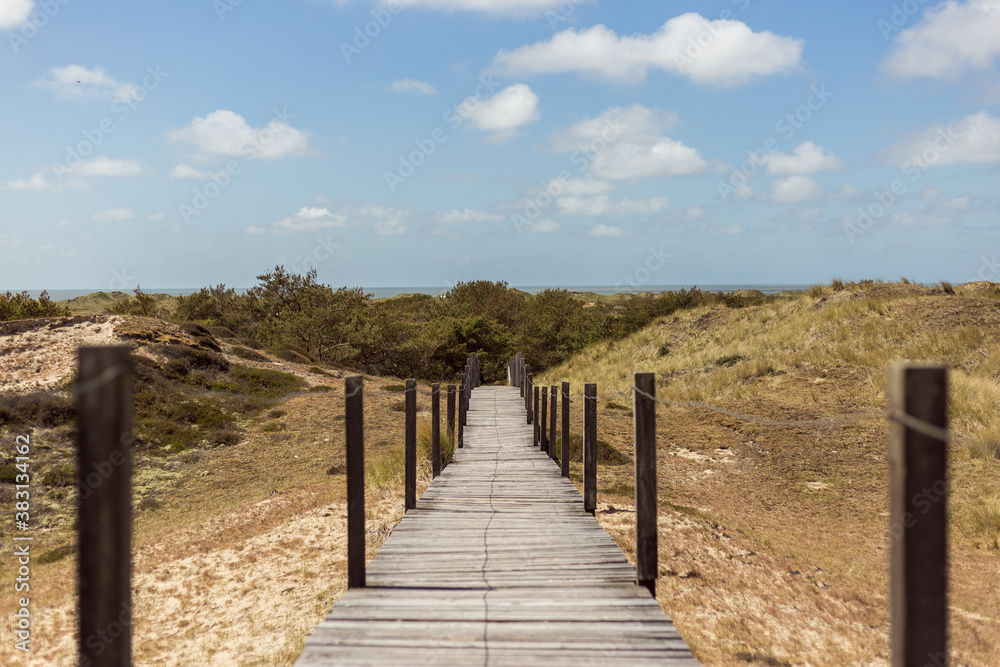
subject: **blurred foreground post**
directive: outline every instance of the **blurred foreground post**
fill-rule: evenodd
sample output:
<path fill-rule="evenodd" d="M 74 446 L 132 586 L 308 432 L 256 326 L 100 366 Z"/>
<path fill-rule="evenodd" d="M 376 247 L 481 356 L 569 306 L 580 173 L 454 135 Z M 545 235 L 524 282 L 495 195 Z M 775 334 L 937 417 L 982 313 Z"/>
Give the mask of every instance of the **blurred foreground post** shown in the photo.
<path fill-rule="evenodd" d="M 646 587 L 655 599 L 655 587 L 658 569 L 657 500 L 656 475 L 656 454 L 655 373 L 636 373 L 634 377 L 635 493 L 636 517 L 636 560 L 637 584 Z"/>
<path fill-rule="evenodd" d="M 406 379 L 405 384 L 405 510 L 416 508 L 416 395 L 417 391 L 415 379 Z"/>
<path fill-rule="evenodd" d="M 584 508 L 586 512 L 594 515 L 596 511 L 596 435 L 597 387 L 596 383 L 585 383 L 584 388 L 584 407 L 583 464 Z"/>
<path fill-rule="evenodd" d="M 350 376 L 345 378 L 345 410 L 347 506 L 348 570 L 348 588 L 365 587 L 365 484 L 364 461 L 363 404 L 363 376 Z"/>
<path fill-rule="evenodd" d="M 78 475 L 80 496 L 78 522 L 79 555 L 78 560 L 79 594 L 79 664 L 121 667 L 132 665 L 131 637 L 132 607 L 131 601 L 132 471 L 131 453 L 132 435 L 132 365 L 130 348 L 123 346 L 79 347 L 78 416 Z"/>
<path fill-rule="evenodd" d="M 557 385 L 550 385 L 550 392 L 551 399 L 550 414 L 549 437 L 549 452 L 550 458 L 554 460 L 556 457 L 556 437 L 558 389 Z"/>
<path fill-rule="evenodd" d="M 891 625 L 891 662 L 894 667 L 947 664 L 947 441 L 941 437 L 947 425 L 947 368 L 939 365 L 892 363 L 888 370 L 890 489 L 891 588 L 890 595 Z M 921 423 L 929 426 L 928 433 L 915 429 Z"/>

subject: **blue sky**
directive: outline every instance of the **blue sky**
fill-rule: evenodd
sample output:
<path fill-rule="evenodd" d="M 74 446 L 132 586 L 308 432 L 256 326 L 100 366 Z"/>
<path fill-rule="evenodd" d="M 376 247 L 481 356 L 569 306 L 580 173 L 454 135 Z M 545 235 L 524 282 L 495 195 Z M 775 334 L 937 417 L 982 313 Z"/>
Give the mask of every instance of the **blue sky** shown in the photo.
<path fill-rule="evenodd" d="M 505 280 L 513 285 L 715 284 L 810 283 L 833 279 L 1000 280 L 1000 0 L 823 3 L 747 0 L 612 3 L 605 0 L 343 0 L 115 2 L 104 0 L 0 0 L 0 127 L 0 289 L 246 286 L 278 263 L 301 273 L 315 266 L 322 281 L 338 286 L 443 286 L 470 279 Z"/>

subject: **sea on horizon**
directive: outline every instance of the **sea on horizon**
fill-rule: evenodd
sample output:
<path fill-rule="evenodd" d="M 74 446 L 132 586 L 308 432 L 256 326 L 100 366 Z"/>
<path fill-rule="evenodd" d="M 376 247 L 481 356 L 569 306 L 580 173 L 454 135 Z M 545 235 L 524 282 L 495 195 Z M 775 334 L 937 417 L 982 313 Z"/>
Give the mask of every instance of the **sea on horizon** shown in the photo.
<path fill-rule="evenodd" d="M 595 286 L 565 285 L 543 286 L 512 286 L 511 287 L 534 294 L 545 289 L 565 289 L 571 292 L 591 292 L 603 295 L 630 293 L 676 291 L 690 288 L 694 285 L 647 285 L 631 287 L 603 285 Z M 745 285 L 722 284 L 718 285 L 696 285 L 701 291 L 726 293 L 742 290 L 757 290 L 766 294 L 773 294 L 785 291 L 802 291 L 810 288 L 809 284 L 751 284 Z M 443 295 L 452 289 L 448 286 L 405 286 L 403 287 L 365 287 L 364 290 L 375 298 L 383 298 L 406 294 L 420 293 L 435 296 Z M 63 301 L 100 292 L 110 292 L 115 290 L 96 288 L 92 289 L 47 289 L 50 298 L 55 301 Z M 201 288 L 150 288 L 143 290 L 149 294 L 165 294 L 173 296 L 185 296 L 198 292 Z M 42 289 L 30 289 L 26 290 L 32 298 L 37 298 Z M 237 292 L 243 292 L 247 288 L 237 288 Z M 130 294 L 132 290 L 118 290 Z M 23 290 L 9 290 L 18 293 Z"/>

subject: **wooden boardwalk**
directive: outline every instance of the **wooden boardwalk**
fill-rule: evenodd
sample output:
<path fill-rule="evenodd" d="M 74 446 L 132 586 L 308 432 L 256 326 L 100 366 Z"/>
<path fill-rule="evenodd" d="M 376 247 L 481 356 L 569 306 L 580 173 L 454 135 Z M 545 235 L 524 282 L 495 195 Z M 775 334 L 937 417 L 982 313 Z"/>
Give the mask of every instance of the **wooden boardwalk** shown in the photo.
<path fill-rule="evenodd" d="M 581 496 L 548 456 L 532 446 L 532 434 L 517 387 L 479 387 L 472 392 L 463 448 L 396 527 L 367 569 L 367 587 L 347 590 L 307 642 L 297 665 L 514 665 L 524 667 L 535 665 L 698 665 L 675 628 L 646 589 L 635 585 L 635 571 L 613 540 L 583 508 Z"/>

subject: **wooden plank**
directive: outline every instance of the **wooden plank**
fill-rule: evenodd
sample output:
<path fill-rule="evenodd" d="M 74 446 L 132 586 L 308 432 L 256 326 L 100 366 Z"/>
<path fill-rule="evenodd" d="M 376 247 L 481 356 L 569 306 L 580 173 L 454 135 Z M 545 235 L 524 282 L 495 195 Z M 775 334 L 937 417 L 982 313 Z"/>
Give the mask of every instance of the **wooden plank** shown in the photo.
<path fill-rule="evenodd" d="M 891 644 L 892 666 L 947 664 L 947 442 L 914 429 L 895 419 L 891 420 L 889 434 L 891 574 L 890 578 Z M 947 427 L 947 368 L 939 365 L 895 363 L 889 367 L 887 389 L 890 413 L 905 415 L 938 429 Z"/>
<path fill-rule="evenodd" d="M 81 663 L 112 667 L 132 665 L 131 634 L 132 604 L 131 598 L 132 472 L 132 372 L 131 349 L 125 346 L 81 347 L 78 354 L 79 371 L 78 394 L 78 456 L 77 465 L 80 494 L 78 520 L 79 655 Z M 14 549 L 26 545 L 15 536 Z"/>
<path fill-rule="evenodd" d="M 636 573 L 609 535 L 584 510 L 580 494 L 557 466 L 541 465 L 549 456 L 533 446 L 533 426 L 526 424 L 524 403 L 517 387 L 482 387 L 475 389 L 469 401 L 465 436 L 469 446 L 456 453 L 454 463 L 443 470 L 397 525 L 367 569 L 367 588 L 348 590 L 309 639 L 297 664 L 304 665 L 568 665 L 697 665 L 681 637 L 645 588 L 636 586 Z"/>

